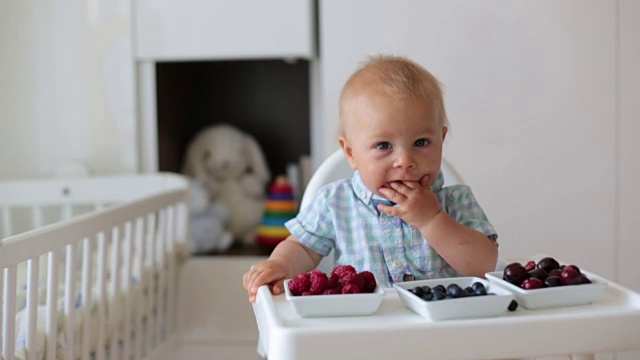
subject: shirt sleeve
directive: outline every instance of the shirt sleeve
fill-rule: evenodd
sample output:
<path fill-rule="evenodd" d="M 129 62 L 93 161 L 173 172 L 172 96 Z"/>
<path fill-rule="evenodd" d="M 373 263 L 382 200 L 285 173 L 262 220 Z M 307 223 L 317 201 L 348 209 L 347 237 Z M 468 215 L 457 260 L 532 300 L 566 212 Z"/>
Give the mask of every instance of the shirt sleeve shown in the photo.
<path fill-rule="evenodd" d="M 454 220 L 470 228 L 481 232 L 493 240 L 497 243 L 498 235 L 483 210 L 478 203 L 470 188 L 464 185 L 453 185 L 455 186 L 446 187 L 441 190 L 444 192 L 444 209 Z"/>
<path fill-rule="evenodd" d="M 285 226 L 293 236 L 297 238 L 301 243 L 322 256 L 327 256 L 335 246 L 336 232 L 333 220 L 333 213 L 330 204 L 331 199 L 330 188 L 325 187 L 320 189 L 318 193 L 311 203 L 300 211 L 296 217 L 286 222 Z"/>

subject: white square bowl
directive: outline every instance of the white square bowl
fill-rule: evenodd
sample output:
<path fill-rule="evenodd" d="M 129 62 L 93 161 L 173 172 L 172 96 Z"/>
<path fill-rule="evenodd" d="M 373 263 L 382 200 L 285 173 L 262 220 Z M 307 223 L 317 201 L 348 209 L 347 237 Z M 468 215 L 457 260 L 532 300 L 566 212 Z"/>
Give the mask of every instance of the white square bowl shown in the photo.
<path fill-rule="evenodd" d="M 525 308 L 531 310 L 572 306 L 589 304 L 598 298 L 603 291 L 607 284 L 604 280 L 586 271 L 581 271 L 592 282 L 589 284 L 571 285 L 543 288 L 530 290 L 526 290 L 510 283 L 503 279 L 503 271 L 497 271 L 484 274 L 490 282 L 510 291 L 514 294 L 518 303 Z"/>
<path fill-rule="evenodd" d="M 456 278 L 446 278 L 412 281 L 393 284 L 402 302 L 410 309 L 424 317 L 433 321 L 453 319 L 492 317 L 505 314 L 508 310 L 508 306 L 514 298 L 513 294 L 501 287 L 493 285 L 486 280 L 476 277 L 460 277 Z M 434 287 L 440 284 L 446 287 L 453 283 L 457 284 L 463 289 L 475 282 L 479 282 L 484 285 L 488 293 L 492 293 L 496 295 L 474 296 L 451 299 L 445 299 L 433 301 L 426 301 L 410 292 L 409 290 L 419 286 L 425 286 Z"/>
<path fill-rule="evenodd" d="M 285 294 L 286 298 L 293 306 L 299 316 L 304 317 L 320 317 L 343 316 L 357 316 L 373 314 L 379 307 L 386 291 L 378 285 L 373 293 L 349 294 L 323 295 L 301 296 L 294 296 L 289 289 L 289 280 L 284 281 Z"/>

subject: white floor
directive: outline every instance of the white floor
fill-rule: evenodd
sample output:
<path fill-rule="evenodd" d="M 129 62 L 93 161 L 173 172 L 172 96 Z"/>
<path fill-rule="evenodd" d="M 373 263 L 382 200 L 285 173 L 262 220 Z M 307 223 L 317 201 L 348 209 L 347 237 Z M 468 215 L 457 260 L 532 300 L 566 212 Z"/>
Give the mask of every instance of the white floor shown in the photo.
<path fill-rule="evenodd" d="M 250 359 L 255 360 L 259 359 L 254 346 L 249 347 L 245 346 L 230 346 L 220 345 L 216 346 L 202 345 L 190 345 L 180 347 L 173 351 L 167 354 L 166 360 L 197 360 L 201 359 L 222 360 L 245 360 Z"/>
<path fill-rule="evenodd" d="M 240 256 L 213 256 L 190 258 L 185 265 L 178 284 L 179 288 L 179 335 L 178 342 L 165 356 L 165 360 L 213 359 L 218 360 L 237 360 L 258 359 L 256 348 L 258 337 L 258 332 L 252 308 L 247 299 L 247 295 L 242 286 L 242 276 L 250 266 L 264 259 L 260 257 Z"/>

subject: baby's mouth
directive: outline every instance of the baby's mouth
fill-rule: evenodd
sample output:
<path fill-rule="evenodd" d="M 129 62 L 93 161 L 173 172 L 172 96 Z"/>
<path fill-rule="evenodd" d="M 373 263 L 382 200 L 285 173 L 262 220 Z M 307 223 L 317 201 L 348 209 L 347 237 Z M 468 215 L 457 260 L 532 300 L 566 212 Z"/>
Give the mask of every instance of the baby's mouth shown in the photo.
<path fill-rule="evenodd" d="M 390 181 L 382 185 L 382 187 L 388 188 L 392 188 L 392 184 L 401 184 L 407 181 L 399 180 L 392 180 L 394 181 Z"/>

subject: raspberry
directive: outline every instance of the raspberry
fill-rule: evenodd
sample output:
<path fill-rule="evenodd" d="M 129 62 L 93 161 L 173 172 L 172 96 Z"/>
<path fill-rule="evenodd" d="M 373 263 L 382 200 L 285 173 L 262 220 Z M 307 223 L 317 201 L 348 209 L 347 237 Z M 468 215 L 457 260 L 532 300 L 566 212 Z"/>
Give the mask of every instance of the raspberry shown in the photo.
<path fill-rule="evenodd" d="M 357 285 L 350 283 L 343 286 L 342 290 L 342 294 L 355 294 L 360 293 L 362 292 L 360 288 Z"/>
<path fill-rule="evenodd" d="M 339 277 L 336 275 L 332 275 L 332 276 L 328 278 L 328 282 L 327 287 L 329 289 L 337 289 L 339 290 L 341 286 L 339 283 Z"/>
<path fill-rule="evenodd" d="M 342 266 L 335 266 L 331 273 L 332 278 L 335 274 L 339 279 L 344 273 L 349 272 L 356 273 L 356 271 L 354 267 L 350 265 L 340 265 Z"/>
<path fill-rule="evenodd" d="M 344 287 L 349 284 L 352 284 L 357 286 L 359 290 L 364 288 L 365 284 L 365 283 L 364 279 L 359 276 L 359 275 L 355 273 L 349 272 L 345 273 L 340 277 L 339 282 L 342 285 L 343 289 L 343 294 L 344 292 Z"/>
<path fill-rule="evenodd" d="M 310 273 L 311 276 L 324 276 L 326 277 L 327 275 L 321 271 L 317 269 L 313 269 Z"/>
<path fill-rule="evenodd" d="M 328 282 L 329 284 L 328 278 L 326 274 L 318 270 L 313 270 L 310 275 L 310 292 L 316 294 L 322 294 L 328 287 Z"/>
<path fill-rule="evenodd" d="M 374 291 L 377 285 L 376 280 L 373 274 L 369 271 L 363 271 L 358 274 L 363 280 L 364 282 L 364 287 L 362 288 L 363 292 L 365 292 L 370 293 Z"/>
<path fill-rule="evenodd" d="M 341 294 L 341 290 L 333 288 L 329 289 L 326 289 L 323 294 L 324 295 L 332 295 Z"/>
<path fill-rule="evenodd" d="M 288 285 L 291 292 L 294 296 L 299 296 L 306 292 L 310 290 L 311 281 L 310 280 L 310 273 L 300 273 L 294 278 L 289 281 Z"/>
<path fill-rule="evenodd" d="M 374 291 L 377 285 L 374 275 L 370 271 L 365 271 L 358 273 L 354 267 L 350 265 L 335 266 L 330 276 L 317 269 L 307 272 L 298 274 L 297 276 L 290 280 L 288 284 L 290 292 L 295 296 L 325 295 L 344 294 L 369 293 Z"/>

